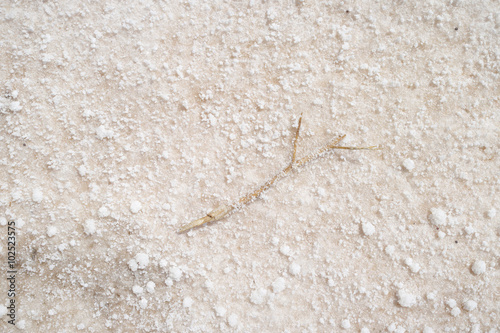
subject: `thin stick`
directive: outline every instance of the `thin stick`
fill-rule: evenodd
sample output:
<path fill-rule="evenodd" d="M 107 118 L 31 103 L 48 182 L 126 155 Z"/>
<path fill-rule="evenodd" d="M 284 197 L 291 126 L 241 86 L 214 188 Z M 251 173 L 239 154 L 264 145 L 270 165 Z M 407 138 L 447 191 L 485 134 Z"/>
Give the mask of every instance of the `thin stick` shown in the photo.
<path fill-rule="evenodd" d="M 178 232 L 181 233 L 209 222 L 220 220 L 237 208 L 241 208 L 257 198 L 264 192 L 270 188 L 274 183 L 283 178 L 294 169 L 303 166 L 309 162 L 318 158 L 325 154 L 327 152 L 336 149 L 359 150 L 376 150 L 381 149 L 376 146 L 364 147 L 354 147 L 336 146 L 340 141 L 345 138 L 345 135 L 340 136 L 332 141 L 332 142 L 319 149 L 315 152 L 297 161 L 296 156 L 297 141 L 298 141 L 302 118 L 302 114 L 301 114 L 295 136 L 293 147 L 292 160 L 290 164 L 263 185 L 258 189 L 240 198 L 235 204 L 229 205 L 222 205 L 213 210 L 204 217 L 193 221 L 179 229 Z"/>
<path fill-rule="evenodd" d="M 297 145 L 299 134 L 300 129 L 302 120 L 302 112 L 301 115 L 299 119 L 298 126 L 295 137 L 293 151 L 292 159 L 291 163 L 293 164 L 295 162 L 296 158 L 296 153 Z"/>

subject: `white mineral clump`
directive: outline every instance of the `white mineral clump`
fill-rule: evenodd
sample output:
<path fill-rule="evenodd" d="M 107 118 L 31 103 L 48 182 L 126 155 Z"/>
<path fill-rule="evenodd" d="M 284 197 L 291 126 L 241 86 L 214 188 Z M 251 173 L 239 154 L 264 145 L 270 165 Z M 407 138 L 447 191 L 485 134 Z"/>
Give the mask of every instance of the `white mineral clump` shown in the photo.
<path fill-rule="evenodd" d="M 397 299 L 400 306 L 405 307 L 411 307 L 416 304 L 416 296 L 413 295 L 403 290 L 399 290 L 397 294 Z"/>
<path fill-rule="evenodd" d="M 486 272 L 486 264 L 484 261 L 480 260 L 474 262 L 471 268 L 473 273 L 476 275 L 480 275 Z"/>
<path fill-rule="evenodd" d="M 135 214 L 139 212 L 142 208 L 142 204 L 138 201 L 133 201 L 130 206 L 130 211 Z"/>
<path fill-rule="evenodd" d="M 442 209 L 438 208 L 431 208 L 430 211 L 429 217 L 429 221 L 436 226 L 441 226 L 446 224 L 447 216 L 446 214 Z"/>
<path fill-rule="evenodd" d="M 373 235 L 375 232 L 375 227 L 370 222 L 366 222 L 362 224 L 362 230 L 364 234 L 364 235 L 369 236 Z"/>
<path fill-rule="evenodd" d="M 89 235 L 93 235 L 96 231 L 96 221 L 92 219 L 87 219 L 85 222 L 84 226 L 84 230 L 85 234 Z"/>
<path fill-rule="evenodd" d="M 476 309 L 477 307 L 477 302 L 476 302 L 472 300 L 468 300 L 463 304 L 463 308 L 467 311 L 472 311 Z"/>
<path fill-rule="evenodd" d="M 407 171 L 411 171 L 415 168 L 415 164 L 413 160 L 409 159 L 405 159 L 403 162 L 403 166 Z"/>

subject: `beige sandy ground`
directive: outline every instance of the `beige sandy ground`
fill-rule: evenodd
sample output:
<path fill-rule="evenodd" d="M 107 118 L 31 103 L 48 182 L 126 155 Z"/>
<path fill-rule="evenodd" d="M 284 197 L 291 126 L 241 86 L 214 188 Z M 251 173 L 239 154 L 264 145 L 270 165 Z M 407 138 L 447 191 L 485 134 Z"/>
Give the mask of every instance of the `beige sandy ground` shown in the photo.
<path fill-rule="evenodd" d="M 228 332 L 500 332 L 500 197 L 499 132 L 500 5 L 498 1 L 203 1 L 48 1 L 3 1 L 0 8 L 0 214 L 2 278 L 0 285 L 1 303 L 7 306 L 7 221 L 17 222 L 16 328 L 7 323 L 6 307 L 0 307 L 2 332 Z M 232 202 L 260 185 L 289 163 L 296 122 L 301 112 L 304 116 L 298 152 L 300 158 L 344 132 L 346 145 L 381 145 L 381 151 L 336 151 L 289 175 L 260 199 L 223 220 L 182 235 L 175 232 L 182 224 L 201 217 L 220 203 Z"/>

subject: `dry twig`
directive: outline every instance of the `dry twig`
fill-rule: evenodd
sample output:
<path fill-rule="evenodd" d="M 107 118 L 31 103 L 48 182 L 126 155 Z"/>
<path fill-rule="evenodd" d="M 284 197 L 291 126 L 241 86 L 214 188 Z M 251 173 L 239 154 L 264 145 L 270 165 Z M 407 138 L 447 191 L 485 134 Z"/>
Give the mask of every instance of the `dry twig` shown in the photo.
<path fill-rule="evenodd" d="M 302 119 L 302 114 L 299 119 L 298 125 L 294 141 L 292 159 L 291 163 L 280 172 L 255 191 L 239 199 L 236 203 L 229 205 L 221 205 L 213 210 L 204 217 L 193 221 L 190 223 L 185 225 L 178 230 L 179 234 L 209 222 L 213 222 L 222 219 L 236 209 L 241 208 L 260 196 L 264 192 L 271 187 L 274 183 L 283 178 L 293 170 L 303 166 L 309 162 L 320 157 L 330 150 L 338 149 L 355 150 L 376 150 L 380 148 L 376 146 L 362 147 L 353 147 L 337 146 L 341 140 L 345 138 L 344 134 L 335 139 L 330 143 L 319 149 L 315 152 L 301 159 L 296 160 L 296 151 Z"/>

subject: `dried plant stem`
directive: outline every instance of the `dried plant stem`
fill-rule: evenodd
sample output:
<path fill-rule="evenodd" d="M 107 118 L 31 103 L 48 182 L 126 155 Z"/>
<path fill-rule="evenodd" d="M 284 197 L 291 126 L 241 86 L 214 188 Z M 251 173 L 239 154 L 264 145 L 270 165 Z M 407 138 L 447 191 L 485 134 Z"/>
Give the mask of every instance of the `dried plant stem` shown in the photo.
<path fill-rule="evenodd" d="M 219 220 L 231 213 L 235 209 L 243 207 L 260 196 L 264 192 L 270 188 L 274 183 L 288 175 L 293 170 L 303 166 L 309 162 L 322 156 L 327 152 L 335 149 L 356 150 L 375 150 L 380 149 L 376 146 L 364 147 L 354 147 L 336 146 L 340 141 L 344 139 L 345 135 L 340 136 L 332 141 L 332 142 L 319 149 L 315 152 L 303 158 L 296 160 L 296 151 L 302 119 L 302 114 L 299 119 L 297 130 L 295 136 L 293 148 L 292 160 L 290 164 L 259 188 L 253 192 L 241 198 L 235 203 L 231 205 L 222 205 L 213 210 L 204 217 L 193 221 L 190 223 L 185 225 L 177 231 L 180 233 L 187 231 L 195 227 L 200 226 L 208 222 L 211 222 Z"/>

